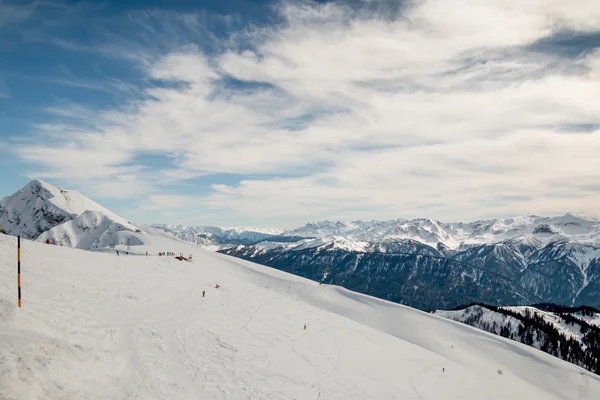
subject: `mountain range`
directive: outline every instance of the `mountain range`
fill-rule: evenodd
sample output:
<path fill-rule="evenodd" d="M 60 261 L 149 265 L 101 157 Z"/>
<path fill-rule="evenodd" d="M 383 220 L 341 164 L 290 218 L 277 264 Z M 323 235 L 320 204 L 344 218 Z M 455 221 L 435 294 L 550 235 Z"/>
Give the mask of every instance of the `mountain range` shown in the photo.
<path fill-rule="evenodd" d="M 264 242 L 252 245 L 239 245 L 220 250 L 224 253 L 267 265 L 326 283 L 339 285 L 382 298 L 423 309 L 451 308 L 472 302 L 481 301 L 496 305 L 526 304 L 549 302 L 567 305 L 600 305 L 600 246 L 593 241 L 583 241 L 566 236 L 534 232 L 495 242 L 462 244 L 452 250 L 440 243 L 435 247 L 413 239 L 399 238 L 387 238 L 358 242 L 346 237 L 320 238 L 291 243 Z"/>
<path fill-rule="evenodd" d="M 571 214 L 555 217 L 527 216 L 501 220 L 449 223 L 428 219 L 382 221 L 312 222 L 292 230 L 170 225 L 135 225 L 104 208 L 76 191 L 60 189 L 41 181 L 32 181 L 18 192 L 0 201 L 0 224 L 7 233 L 64 246 L 93 250 L 147 243 L 149 230 L 324 283 L 338 285 L 377 297 L 426 310 L 447 309 L 474 302 L 483 302 L 494 305 L 518 305 L 548 302 L 566 305 L 581 305 L 600 306 L 600 221 Z"/>
<path fill-rule="evenodd" d="M 330 284 L 334 284 L 396 302 L 427 310 L 452 308 L 472 302 L 480 301 L 495 305 L 516 305 L 549 302 L 566 305 L 583 305 L 600 306 L 600 221 L 568 213 L 557 217 L 526 216 L 502 220 L 444 223 L 430 219 L 339 222 L 312 222 L 295 229 L 269 233 L 207 227 L 160 226 L 175 236 L 221 252 Z"/>
<path fill-rule="evenodd" d="M 3 232 L 40 242 L 98 252 L 155 255 L 192 245 L 252 261 L 319 282 L 318 288 L 342 286 L 348 289 L 425 310 L 435 310 L 435 315 L 473 326 L 529 345 L 597 373 L 600 369 L 600 312 L 584 307 L 569 309 L 555 305 L 528 307 L 522 305 L 537 303 L 598 306 L 600 299 L 600 267 L 599 220 L 568 214 L 558 217 L 528 216 L 501 221 L 497 220 L 447 224 L 428 219 L 361 222 L 314 222 L 292 230 L 271 229 L 203 227 L 158 224 L 150 226 L 132 224 L 76 191 L 60 189 L 42 181 L 32 181 L 18 192 L 0 201 L 0 224 Z M 450 311 L 442 311 L 472 302 L 476 304 Z"/>

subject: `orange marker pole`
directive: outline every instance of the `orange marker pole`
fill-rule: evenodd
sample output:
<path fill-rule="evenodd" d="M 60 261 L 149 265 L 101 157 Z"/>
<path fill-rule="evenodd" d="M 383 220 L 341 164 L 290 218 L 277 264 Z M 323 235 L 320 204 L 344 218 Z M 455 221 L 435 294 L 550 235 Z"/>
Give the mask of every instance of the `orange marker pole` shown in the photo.
<path fill-rule="evenodd" d="M 21 262 L 20 257 L 21 251 L 21 239 L 19 235 L 18 237 L 18 306 L 20 309 L 22 305 L 21 294 Z"/>

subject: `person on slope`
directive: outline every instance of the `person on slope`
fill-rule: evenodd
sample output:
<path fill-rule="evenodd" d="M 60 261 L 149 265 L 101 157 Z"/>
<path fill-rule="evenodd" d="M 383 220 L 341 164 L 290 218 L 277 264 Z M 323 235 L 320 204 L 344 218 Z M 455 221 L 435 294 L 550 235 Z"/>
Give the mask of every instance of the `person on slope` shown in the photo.
<path fill-rule="evenodd" d="M 202 293 L 203 297 L 205 297 L 205 291 L 204 289 Z"/>

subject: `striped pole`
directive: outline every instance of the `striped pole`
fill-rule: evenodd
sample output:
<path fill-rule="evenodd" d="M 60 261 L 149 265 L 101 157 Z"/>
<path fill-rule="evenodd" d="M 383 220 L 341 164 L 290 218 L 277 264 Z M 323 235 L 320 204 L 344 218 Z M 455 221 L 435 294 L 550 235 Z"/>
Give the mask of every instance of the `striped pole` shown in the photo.
<path fill-rule="evenodd" d="M 21 239 L 19 235 L 18 237 L 18 306 L 20 309 L 22 305 L 21 294 L 21 262 L 20 257 L 21 251 L 20 253 L 21 247 Z"/>

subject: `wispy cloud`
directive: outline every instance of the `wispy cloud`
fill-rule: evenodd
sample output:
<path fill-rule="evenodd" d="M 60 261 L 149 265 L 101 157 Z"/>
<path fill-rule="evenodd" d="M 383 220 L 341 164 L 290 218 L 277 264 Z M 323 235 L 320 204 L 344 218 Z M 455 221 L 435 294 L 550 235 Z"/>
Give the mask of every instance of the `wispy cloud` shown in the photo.
<path fill-rule="evenodd" d="M 0 3 L 0 10 L 3 12 L 0 12 L 0 28 L 11 24 L 18 23 L 27 19 L 33 14 L 38 3 L 34 1 L 29 4 L 18 4 L 10 3 L 6 1 L 2 0 Z"/>
<path fill-rule="evenodd" d="M 168 15 L 183 21 L 185 36 L 171 19 L 161 26 L 155 13 L 132 17 L 146 31 L 146 42 L 136 42 L 131 53 L 154 86 L 145 88 L 138 100 L 120 109 L 76 113 L 64 108 L 66 122 L 77 116 L 62 137 L 51 124 L 39 127 L 41 133 L 52 132 L 51 144 L 24 145 L 17 151 L 26 160 L 39 166 L 38 176 L 69 181 L 105 196 L 150 195 L 140 206 L 152 212 L 170 212 L 185 205 L 245 219 L 261 214 L 284 221 L 324 218 L 389 218 L 427 215 L 447 220 L 535 212 L 578 211 L 596 214 L 600 193 L 581 189 L 597 183 L 600 176 L 600 99 L 600 53 L 591 42 L 579 43 L 579 50 L 563 52 L 559 32 L 571 32 L 571 38 L 597 38 L 600 2 L 580 0 L 571 3 L 512 0 L 480 2 L 431 0 L 415 2 L 384 16 L 379 9 L 326 4 L 283 2 L 277 7 L 278 24 L 235 29 L 237 21 L 228 21 L 229 35 L 210 35 L 205 16 Z M 209 196 L 183 197 L 155 189 L 157 171 L 131 162 L 138 154 L 175 154 L 163 168 L 173 180 L 186 180 L 208 174 L 243 174 L 247 176 L 239 185 L 215 184 Z M 167 34 L 175 40 L 150 46 L 153 38 Z M 127 40 L 113 54 L 127 54 Z M 583 132 L 569 127 L 588 126 Z"/>

